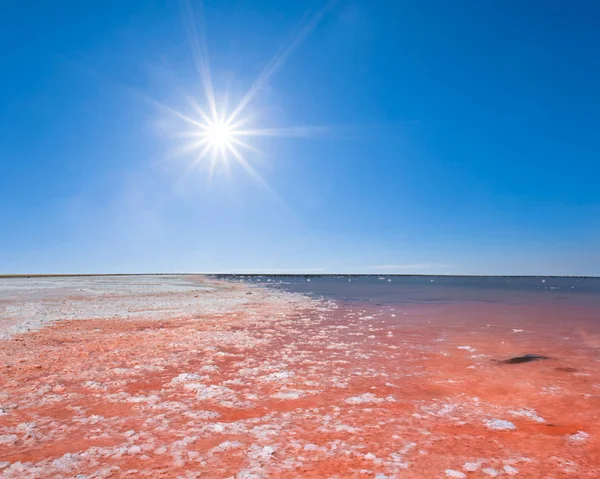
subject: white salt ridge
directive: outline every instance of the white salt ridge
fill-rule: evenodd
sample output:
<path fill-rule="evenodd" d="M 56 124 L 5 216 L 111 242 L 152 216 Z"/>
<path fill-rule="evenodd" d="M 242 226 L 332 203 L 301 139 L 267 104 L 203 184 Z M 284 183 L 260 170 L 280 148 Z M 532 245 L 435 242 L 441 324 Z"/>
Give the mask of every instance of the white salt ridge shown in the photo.
<path fill-rule="evenodd" d="M 371 393 L 366 393 L 360 396 L 351 397 L 343 401 L 348 404 L 353 404 L 353 405 L 357 404 L 370 403 L 378 403 L 386 401 L 389 402 L 394 402 L 395 400 L 392 395 L 385 398 L 380 398 L 375 395 Z"/>
<path fill-rule="evenodd" d="M 217 446 L 212 449 L 212 452 L 218 453 L 229 450 L 236 449 L 237 449 L 243 446 L 244 445 L 240 442 L 236 441 L 224 441 Z"/>
<path fill-rule="evenodd" d="M 521 409 L 523 410 L 515 411 L 510 411 L 510 414 L 515 415 L 513 416 L 525 417 L 539 423 L 544 423 L 545 419 L 541 417 L 532 409 Z"/>

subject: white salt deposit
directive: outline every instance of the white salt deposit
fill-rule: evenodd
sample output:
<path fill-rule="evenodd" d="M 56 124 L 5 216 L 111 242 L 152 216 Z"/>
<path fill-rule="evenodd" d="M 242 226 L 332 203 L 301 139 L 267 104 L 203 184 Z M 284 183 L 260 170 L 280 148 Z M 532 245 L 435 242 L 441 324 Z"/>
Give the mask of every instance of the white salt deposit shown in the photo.
<path fill-rule="evenodd" d="M 509 475 L 517 475 L 519 472 L 520 471 L 516 468 L 509 465 L 505 465 L 503 469 L 504 469 L 505 473 Z"/>
<path fill-rule="evenodd" d="M 467 477 L 467 475 L 459 471 L 448 469 L 446 469 L 445 472 L 446 476 L 457 479 L 466 479 Z"/>
<path fill-rule="evenodd" d="M 541 417 L 532 409 L 521 409 L 523 410 L 514 411 L 510 411 L 510 414 L 515 415 L 513 416 L 525 417 L 535 422 L 541 423 L 545 423 L 545 419 Z"/>
<path fill-rule="evenodd" d="M 479 463 L 473 462 L 465 462 L 462 467 L 465 471 L 472 472 L 476 471 L 479 469 L 480 465 Z"/>
<path fill-rule="evenodd" d="M 483 473 L 490 477 L 497 477 L 499 474 L 495 469 L 491 468 L 485 468 L 481 470 Z"/>
<path fill-rule="evenodd" d="M 485 425 L 490 429 L 495 430 L 515 430 L 516 426 L 512 422 L 504 420 L 496 419 L 489 419 L 484 421 Z"/>
<path fill-rule="evenodd" d="M 577 443 L 585 442 L 589 438 L 589 434 L 583 431 L 579 431 L 575 434 L 567 436 L 568 442 Z"/>

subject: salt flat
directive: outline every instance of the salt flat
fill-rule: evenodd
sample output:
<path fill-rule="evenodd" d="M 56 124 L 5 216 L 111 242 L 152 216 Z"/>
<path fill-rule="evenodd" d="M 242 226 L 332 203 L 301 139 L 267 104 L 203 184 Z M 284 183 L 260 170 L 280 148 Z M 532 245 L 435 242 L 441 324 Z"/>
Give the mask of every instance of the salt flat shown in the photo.
<path fill-rule="evenodd" d="M 219 280 L 200 276 L 133 276 L 3 279 L 0 294 L 2 334 L 0 341 L 0 478 L 100 478 L 138 477 L 191 478 L 331 477 L 416 478 L 473 477 L 598 477 L 600 382 L 594 346 L 579 342 L 573 345 L 537 330 L 536 322 L 523 320 L 523 306 L 487 305 L 483 316 L 480 304 L 381 306 L 360 303 L 342 304 L 250 283 Z M 549 355 L 549 360 L 520 364 L 504 364 L 492 360 L 532 350 Z M 519 317 L 525 331 L 514 333 L 513 324 L 500 325 L 499 317 Z M 486 321 L 497 321 L 492 329 Z"/>

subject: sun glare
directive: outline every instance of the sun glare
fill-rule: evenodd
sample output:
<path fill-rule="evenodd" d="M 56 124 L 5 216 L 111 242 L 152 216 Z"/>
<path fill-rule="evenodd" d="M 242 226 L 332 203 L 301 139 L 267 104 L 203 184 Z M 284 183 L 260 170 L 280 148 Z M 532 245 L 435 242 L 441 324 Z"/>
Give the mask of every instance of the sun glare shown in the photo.
<path fill-rule="evenodd" d="M 233 142 L 233 130 L 225 123 L 218 122 L 208 126 L 205 135 L 207 140 L 212 146 L 221 148 L 224 147 L 229 147 Z"/>
<path fill-rule="evenodd" d="M 217 101 L 208 60 L 207 42 L 204 34 L 203 15 L 199 19 L 202 25 L 199 36 L 195 23 L 195 18 L 189 1 L 183 0 L 183 8 L 185 27 L 189 38 L 205 101 L 203 105 L 193 97 L 187 97 L 192 114 L 181 112 L 148 98 L 147 100 L 184 121 L 190 129 L 176 132 L 180 136 L 189 139 L 182 151 L 195 153 L 195 158 L 190 164 L 190 171 L 197 168 L 208 166 L 211 178 L 218 166 L 224 166 L 228 172 L 232 160 L 239 165 L 266 190 L 272 191 L 268 184 L 264 181 L 245 156 L 250 153 L 261 154 L 251 143 L 257 137 L 300 137 L 309 136 L 328 129 L 320 127 L 258 128 L 254 126 L 250 128 L 241 126 L 248 124 L 247 107 L 267 83 L 270 78 L 283 64 L 289 55 L 315 27 L 335 0 L 329 0 L 324 7 L 305 17 L 305 22 L 287 46 L 282 47 L 261 73 L 241 99 L 228 113 L 225 101 L 221 104 Z"/>

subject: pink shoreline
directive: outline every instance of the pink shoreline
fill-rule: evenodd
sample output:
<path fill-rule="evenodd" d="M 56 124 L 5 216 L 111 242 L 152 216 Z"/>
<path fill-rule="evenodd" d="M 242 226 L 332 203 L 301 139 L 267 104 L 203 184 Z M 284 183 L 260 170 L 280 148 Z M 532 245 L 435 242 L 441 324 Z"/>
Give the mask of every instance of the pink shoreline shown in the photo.
<path fill-rule="evenodd" d="M 0 379 L 0 474 L 7 478 L 102 477 L 395 477 L 399 478 L 446 477 L 596 477 L 600 467 L 599 446 L 600 375 L 597 370 L 598 352 L 593 329 L 565 340 L 562 309 L 544 311 L 528 305 L 422 305 L 392 308 L 358 304 L 336 308 L 298 295 L 224 283 L 208 285 L 211 290 L 186 289 L 179 283 L 154 286 L 145 292 L 134 289 L 124 297 L 118 292 L 71 301 L 69 308 L 87 301 L 110 318 L 115 306 L 135 306 L 140 298 L 154 309 L 129 311 L 116 319 L 85 319 L 73 311 L 72 320 L 46 323 L 46 327 L 0 341 L 0 356 L 5 369 Z M 526 353 L 547 353 L 551 360 L 504 366 L 491 361 Z M 572 318 L 580 326 L 590 325 L 594 311 L 581 309 Z M 55 308 L 57 299 L 52 296 L 49 308 Z"/>

